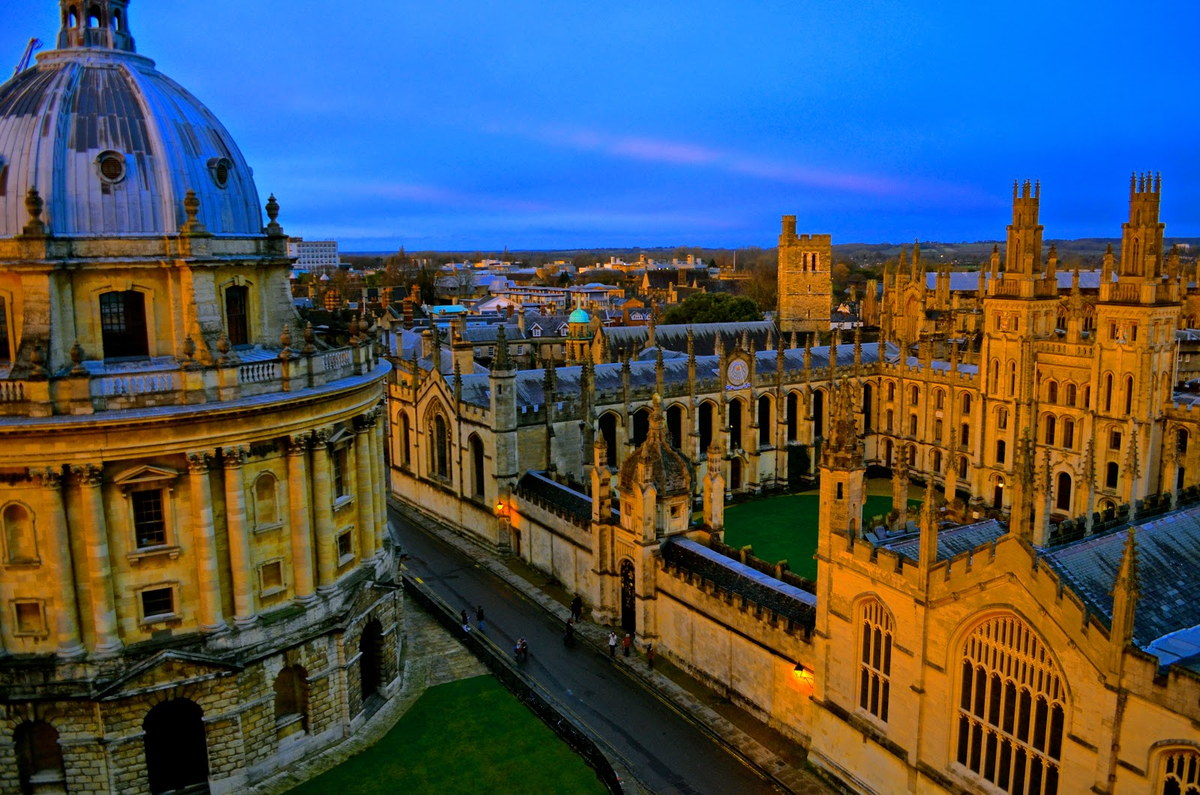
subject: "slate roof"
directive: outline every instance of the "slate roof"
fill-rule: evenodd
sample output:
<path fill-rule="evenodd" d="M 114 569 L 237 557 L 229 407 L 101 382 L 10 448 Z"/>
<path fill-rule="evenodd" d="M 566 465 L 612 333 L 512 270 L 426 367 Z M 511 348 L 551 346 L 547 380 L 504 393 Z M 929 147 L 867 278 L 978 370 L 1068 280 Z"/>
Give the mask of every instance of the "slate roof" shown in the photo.
<path fill-rule="evenodd" d="M 1006 533 L 1006 528 L 993 518 L 984 521 L 939 531 L 938 536 L 938 551 L 936 557 L 938 561 L 948 560 L 958 554 L 995 541 Z M 919 532 L 914 534 L 907 534 L 902 538 L 889 541 L 879 545 L 915 561 L 919 559 L 919 550 L 920 536 Z"/>
<path fill-rule="evenodd" d="M 517 483 L 517 490 L 531 496 L 535 499 L 554 507 L 585 521 L 590 521 L 592 513 L 592 499 L 586 495 L 564 486 L 536 471 L 527 471 Z"/>
<path fill-rule="evenodd" d="M 522 338 L 518 325 L 514 323 L 503 323 L 469 327 L 463 330 L 463 339 L 474 344 L 493 344 L 497 338 L 499 327 L 504 325 L 506 337 L 509 341 L 516 341 Z"/>
<path fill-rule="evenodd" d="M 950 276 L 950 292 L 977 292 L 979 284 L 979 271 L 951 271 Z M 1080 271 L 1080 290 L 1098 290 L 1101 282 L 1101 271 Z M 1057 269 L 1056 274 L 1059 290 L 1070 291 L 1072 284 L 1072 270 Z M 936 272 L 926 272 L 925 276 L 927 288 L 931 290 L 936 288 Z M 991 273 L 985 273 L 985 289 Z"/>
<path fill-rule="evenodd" d="M 729 559 L 700 544 L 684 538 L 677 537 L 666 540 L 662 548 L 662 557 L 666 562 L 679 566 L 716 584 L 723 589 L 740 596 L 797 624 L 811 629 L 815 624 L 816 597 L 796 587 L 784 583 L 739 562 Z"/>
<path fill-rule="evenodd" d="M 740 343 L 743 333 L 748 331 L 753 344 L 758 351 L 765 348 L 768 335 L 779 336 L 773 321 L 754 321 L 749 322 L 679 324 L 657 325 L 655 331 L 655 343 L 667 349 L 687 352 L 687 330 L 692 328 L 694 349 L 697 356 L 714 354 L 716 350 L 716 341 L 719 334 L 727 351 Z M 630 351 L 636 353 L 646 346 L 649 336 L 649 326 L 627 326 L 606 328 L 603 333 L 608 337 L 609 349 L 615 354 Z"/>
<path fill-rule="evenodd" d="M 1135 614 L 1134 642 L 1144 648 L 1166 635 L 1200 625 L 1200 505 L 1162 515 L 1135 527 L 1140 595 Z M 1045 553 L 1045 559 L 1091 607 L 1111 620 L 1113 604 L 1111 593 L 1121 562 L 1128 530 L 1119 530 L 1055 548 Z"/>

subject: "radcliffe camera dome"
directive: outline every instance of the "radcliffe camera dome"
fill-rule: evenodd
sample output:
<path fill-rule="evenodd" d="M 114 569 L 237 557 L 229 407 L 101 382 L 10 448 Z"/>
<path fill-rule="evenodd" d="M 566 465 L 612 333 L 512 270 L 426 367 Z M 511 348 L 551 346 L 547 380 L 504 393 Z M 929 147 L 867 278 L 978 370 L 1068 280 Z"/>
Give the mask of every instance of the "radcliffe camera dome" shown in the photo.
<path fill-rule="evenodd" d="M 0 87 L 0 238 L 18 235 L 29 218 L 23 197 L 35 187 L 46 204 L 42 219 L 54 236 L 157 236 L 178 234 L 186 221 L 183 200 L 188 190 L 194 191 L 200 203 L 198 217 L 211 234 L 237 236 L 262 235 L 262 216 L 252 173 L 230 134 L 211 112 L 190 93 L 154 68 L 154 61 L 136 54 L 123 2 L 92 4 L 97 14 L 79 15 L 74 4 L 65 2 L 58 49 L 39 56 L 35 67 L 27 69 Z"/>

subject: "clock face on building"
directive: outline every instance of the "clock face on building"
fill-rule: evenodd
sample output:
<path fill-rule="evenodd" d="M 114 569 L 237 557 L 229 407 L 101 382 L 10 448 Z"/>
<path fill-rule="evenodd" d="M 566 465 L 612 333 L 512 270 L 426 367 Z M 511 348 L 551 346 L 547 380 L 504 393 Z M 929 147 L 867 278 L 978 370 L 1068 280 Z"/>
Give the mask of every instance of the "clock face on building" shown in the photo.
<path fill-rule="evenodd" d="M 734 386 L 741 386 L 745 384 L 748 378 L 748 368 L 745 360 L 737 359 L 729 364 L 727 370 L 727 379 L 730 384 Z"/>

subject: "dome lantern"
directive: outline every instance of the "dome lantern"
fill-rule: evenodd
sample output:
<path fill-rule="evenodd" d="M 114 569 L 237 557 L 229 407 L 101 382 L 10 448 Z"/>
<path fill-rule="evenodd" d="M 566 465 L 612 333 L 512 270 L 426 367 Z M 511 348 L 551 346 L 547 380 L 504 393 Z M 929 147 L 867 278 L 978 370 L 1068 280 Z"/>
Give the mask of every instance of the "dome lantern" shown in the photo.
<path fill-rule="evenodd" d="M 129 0 L 60 0 L 62 24 L 58 39 L 58 49 L 77 48 L 110 49 L 136 53 L 135 43 L 129 31 L 127 7 Z"/>

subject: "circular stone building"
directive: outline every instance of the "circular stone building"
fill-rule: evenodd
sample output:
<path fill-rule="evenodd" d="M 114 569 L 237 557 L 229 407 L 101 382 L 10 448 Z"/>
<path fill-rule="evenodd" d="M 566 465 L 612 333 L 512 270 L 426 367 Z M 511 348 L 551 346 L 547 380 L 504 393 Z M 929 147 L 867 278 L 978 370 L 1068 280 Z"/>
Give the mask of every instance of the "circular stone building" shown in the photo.
<path fill-rule="evenodd" d="M 298 758 L 350 736 L 397 686 L 400 605 L 386 525 L 381 400 L 388 365 L 378 357 L 372 333 L 354 326 L 348 346 L 331 348 L 301 326 L 290 295 L 288 250 L 273 196 L 266 204 L 265 228 L 252 173 L 228 132 L 201 103 L 135 52 L 125 0 L 62 0 L 58 46 L 0 88 L 0 792 L 239 791 Z"/>

